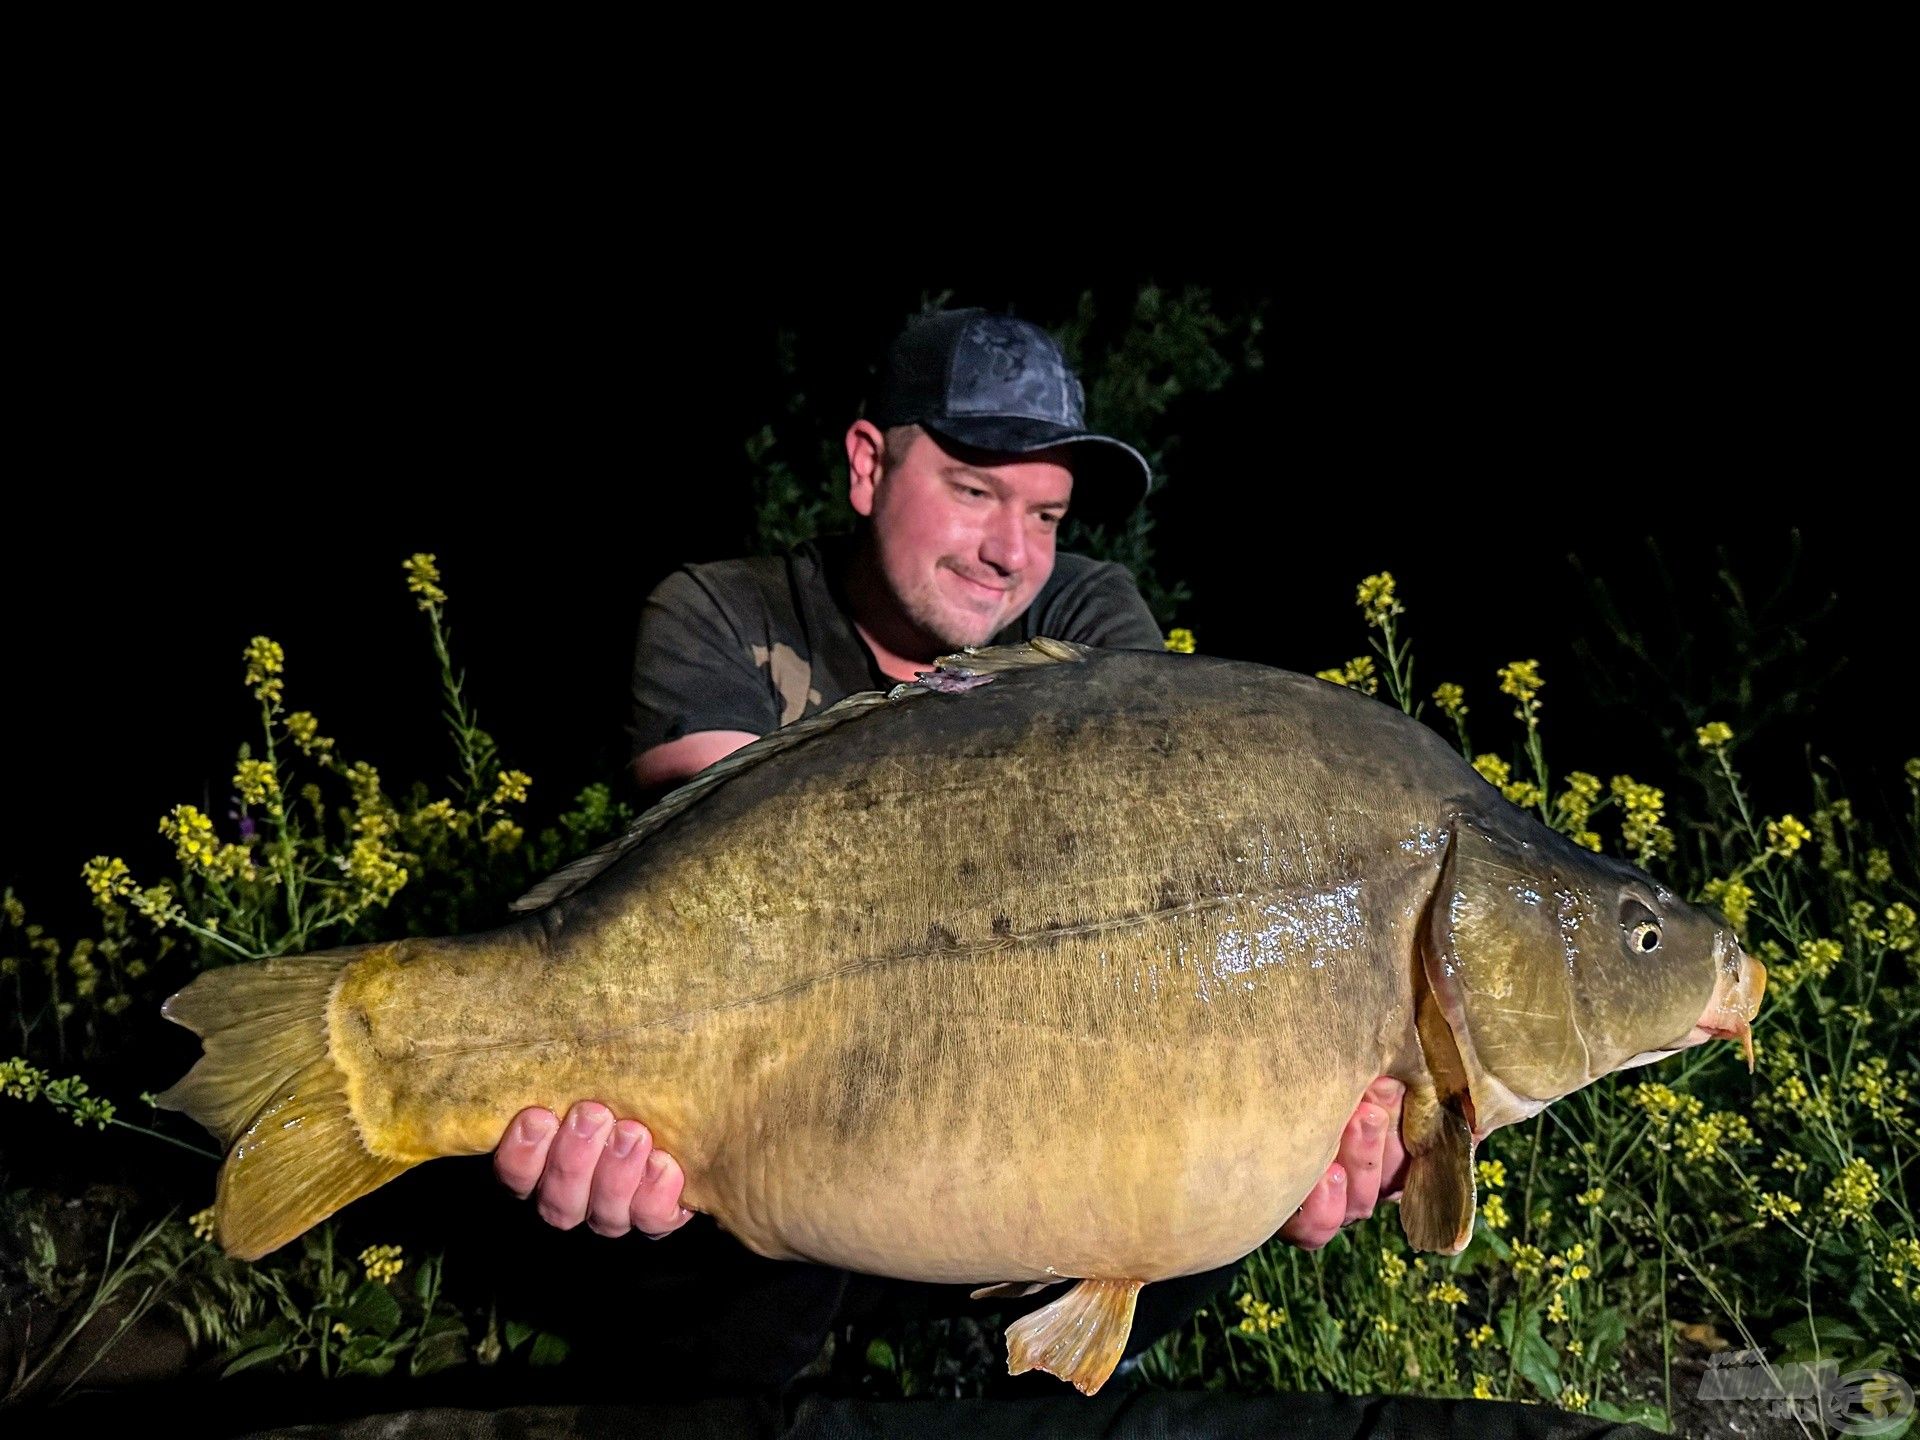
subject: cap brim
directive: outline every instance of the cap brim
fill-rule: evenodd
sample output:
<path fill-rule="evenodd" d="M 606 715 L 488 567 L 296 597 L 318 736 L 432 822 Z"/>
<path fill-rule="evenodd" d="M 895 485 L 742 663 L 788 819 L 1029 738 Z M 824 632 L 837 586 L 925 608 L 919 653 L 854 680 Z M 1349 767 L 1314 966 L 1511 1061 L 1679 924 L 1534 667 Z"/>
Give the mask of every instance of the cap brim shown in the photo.
<path fill-rule="evenodd" d="M 962 416 L 918 421 L 924 429 L 950 445 L 992 456 L 1022 455 L 1057 447 L 1074 447 L 1070 466 L 1075 480 L 1070 512 L 1075 517 L 1094 524 L 1122 519 L 1142 501 L 1151 487 L 1151 470 L 1145 458 L 1131 446 L 1110 437 L 1023 416 Z"/>

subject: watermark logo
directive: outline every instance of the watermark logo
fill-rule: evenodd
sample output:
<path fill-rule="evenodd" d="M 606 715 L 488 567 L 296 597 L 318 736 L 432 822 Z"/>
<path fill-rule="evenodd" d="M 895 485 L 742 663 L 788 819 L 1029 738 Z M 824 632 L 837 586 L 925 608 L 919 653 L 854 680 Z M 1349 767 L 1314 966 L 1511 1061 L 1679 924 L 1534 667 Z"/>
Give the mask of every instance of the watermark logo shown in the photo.
<path fill-rule="evenodd" d="M 1915 1391 L 1905 1378 L 1878 1368 L 1841 1373 L 1835 1360 L 1769 1365 L 1760 1349 L 1726 1351 L 1711 1358 L 1697 1393 L 1699 1399 L 1763 1403 L 1771 1414 L 1817 1423 L 1842 1436 L 1884 1436 L 1900 1428 L 1916 1410 Z"/>

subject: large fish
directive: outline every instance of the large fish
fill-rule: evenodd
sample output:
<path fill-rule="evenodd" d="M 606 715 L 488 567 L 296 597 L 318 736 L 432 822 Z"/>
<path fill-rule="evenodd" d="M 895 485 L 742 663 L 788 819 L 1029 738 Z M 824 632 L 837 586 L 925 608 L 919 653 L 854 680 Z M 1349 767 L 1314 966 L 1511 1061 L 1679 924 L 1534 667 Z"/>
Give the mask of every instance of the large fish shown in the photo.
<path fill-rule="evenodd" d="M 951 657 L 919 684 L 854 698 L 740 751 L 646 815 L 624 840 L 565 869 L 520 902 L 525 916 L 487 934 L 381 943 L 207 971 L 169 1000 L 164 1013 L 205 1037 L 206 1054 L 160 1103 L 192 1114 L 229 1147 L 217 1187 L 216 1232 L 230 1254 L 257 1259 L 422 1160 L 491 1151 L 517 1110 L 593 1098 L 644 1122 L 686 1173 L 684 1198 L 762 1254 L 924 1281 L 1069 1288 L 1008 1330 L 1011 1369 L 1046 1368 L 1091 1393 L 1118 1362 L 1141 1285 L 1230 1263 L 1271 1237 L 1327 1168 L 1365 1088 L 1379 1074 L 1405 1081 L 1403 1226 L 1416 1248 L 1453 1254 L 1472 1232 L 1475 1141 L 1603 1075 L 1720 1035 L 1746 1037 L 1766 976 L 1724 923 L 1627 865 L 1577 848 L 1498 796 L 1437 734 L 1386 705 L 1339 687 L 1254 664 L 1036 643 Z"/>

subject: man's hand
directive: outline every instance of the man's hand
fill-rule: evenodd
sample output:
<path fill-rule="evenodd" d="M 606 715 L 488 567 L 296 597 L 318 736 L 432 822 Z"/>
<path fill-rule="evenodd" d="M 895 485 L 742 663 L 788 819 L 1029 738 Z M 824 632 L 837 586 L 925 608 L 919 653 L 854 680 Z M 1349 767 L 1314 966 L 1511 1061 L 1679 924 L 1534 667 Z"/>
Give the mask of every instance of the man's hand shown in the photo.
<path fill-rule="evenodd" d="M 1280 1239 L 1309 1251 L 1324 1247 L 1345 1223 L 1371 1216 L 1379 1199 L 1397 1199 L 1404 1182 L 1407 1157 L 1400 1138 L 1400 1118 L 1405 1086 L 1397 1080 L 1380 1076 L 1370 1086 L 1343 1133 L 1336 1159 L 1294 1216 L 1279 1230 Z"/>
<path fill-rule="evenodd" d="M 494 1152 L 495 1175 L 521 1199 L 538 1192 L 537 1211 L 550 1225 L 571 1230 L 585 1220 L 594 1233 L 615 1238 L 633 1229 L 657 1239 L 683 1226 L 693 1215 L 679 1204 L 685 1178 L 678 1164 L 664 1152 L 654 1150 L 648 1129 L 635 1120 L 615 1121 L 606 1106 L 583 1100 L 572 1107 L 563 1127 L 551 1110 L 530 1107 L 517 1114 Z"/>

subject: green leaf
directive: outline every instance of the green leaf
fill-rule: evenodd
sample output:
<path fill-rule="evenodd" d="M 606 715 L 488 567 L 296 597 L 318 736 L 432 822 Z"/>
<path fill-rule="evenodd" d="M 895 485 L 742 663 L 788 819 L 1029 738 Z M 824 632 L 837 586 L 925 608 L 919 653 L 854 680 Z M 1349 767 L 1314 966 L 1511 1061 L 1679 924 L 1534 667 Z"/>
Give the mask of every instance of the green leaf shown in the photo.
<path fill-rule="evenodd" d="M 502 1337 L 507 1352 L 515 1351 L 535 1333 L 535 1327 L 520 1321 L 508 1320 L 502 1325 Z"/>
<path fill-rule="evenodd" d="M 866 1355 L 866 1363 L 873 1368 L 886 1371 L 893 1371 L 896 1367 L 896 1359 L 891 1346 L 884 1338 L 875 1337 L 868 1345 Z"/>
<path fill-rule="evenodd" d="M 1646 1401 L 1624 1406 L 1605 1401 L 1593 1401 L 1588 1406 L 1586 1412 L 1597 1417 L 1622 1423 L 1637 1424 L 1664 1433 L 1671 1433 L 1671 1420 L 1661 1408 Z"/>
<path fill-rule="evenodd" d="M 1823 1354 L 1847 1352 L 1864 1343 L 1864 1338 L 1854 1328 L 1842 1321 L 1817 1316 L 1810 1320 L 1801 1320 L 1775 1330 L 1772 1337 L 1776 1345 L 1793 1352 L 1805 1352 L 1810 1356 L 1816 1349 Z"/>
<path fill-rule="evenodd" d="M 351 1329 L 384 1338 L 391 1335 L 403 1319 L 401 1307 L 386 1286 L 374 1281 L 365 1281 L 356 1292 L 342 1317 Z"/>
<path fill-rule="evenodd" d="M 1501 1310 L 1499 1329 L 1514 1364 L 1515 1371 L 1535 1389 L 1543 1399 L 1556 1402 L 1564 1387 L 1556 1363 L 1556 1353 L 1543 1337 L 1541 1329 L 1541 1312 L 1531 1309 L 1523 1316 L 1518 1315 L 1516 1302 L 1510 1302 Z"/>
<path fill-rule="evenodd" d="M 410 1360 L 410 1374 L 419 1377 L 463 1363 L 468 1359 L 464 1327 L 455 1330 L 439 1332 L 426 1336 L 416 1348 Z"/>
<path fill-rule="evenodd" d="M 529 1363 L 534 1366 L 554 1366 L 564 1362 L 571 1348 L 562 1337 L 542 1331 L 535 1340 L 529 1358 Z"/>
<path fill-rule="evenodd" d="M 278 1341 L 261 1345 L 245 1351 L 228 1364 L 222 1372 L 223 1378 L 271 1361 L 287 1353 L 289 1346 L 286 1341 Z"/>
<path fill-rule="evenodd" d="M 417 1298 L 424 1304 L 429 1300 L 436 1286 L 439 1261 L 436 1259 L 423 1262 L 417 1267 L 414 1279 L 414 1291 Z"/>
<path fill-rule="evenodd" d="M 1625 1319 L 1618 1310 L 1609 1308 L 1599 1312 L 1593 1319 L 1589 1349 L 1595 1372 L 1603 1373 L 1611 1369 L 1611 1361 L 1624 1342 L 1627 1332 Z"/>

